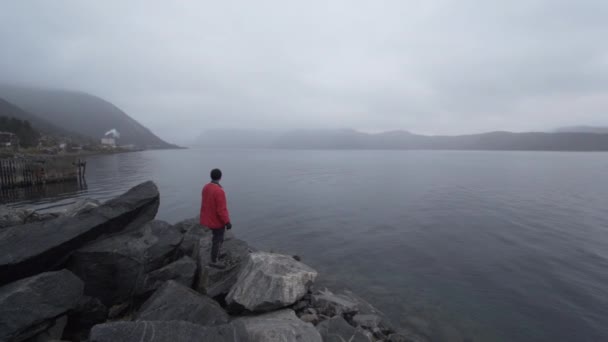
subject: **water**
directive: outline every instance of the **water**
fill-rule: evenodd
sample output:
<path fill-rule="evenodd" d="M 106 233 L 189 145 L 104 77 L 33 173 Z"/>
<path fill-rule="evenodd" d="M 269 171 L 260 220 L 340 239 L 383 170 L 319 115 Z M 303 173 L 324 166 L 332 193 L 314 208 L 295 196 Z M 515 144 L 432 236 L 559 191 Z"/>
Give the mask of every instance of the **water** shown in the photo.
<path fill-rule="evenodd" d="M 145 180 L 154 179 L 161 191 L 160 219 L 175 222 L 198 214 L 201 188 L 213 167 L 222 167 L 235 233 L 258 248 L 296 254 L 323 274 L 322 284 L 352 289 L 375 304 L 388 314 L 396 325 L 406 324 L 413 316 L 430 324 L 430 331 L 436 340 L 515 341 L 608 341 L 608 182 L 608 153 L 376 151 L 200 150 L 156 151 L 93 157 L 88 160 L 87 189 L 62 188 L 51 198 L 36 198 L 26 202 L 44 208 L 71 202 L 76 197 L 110 198 Z"/>

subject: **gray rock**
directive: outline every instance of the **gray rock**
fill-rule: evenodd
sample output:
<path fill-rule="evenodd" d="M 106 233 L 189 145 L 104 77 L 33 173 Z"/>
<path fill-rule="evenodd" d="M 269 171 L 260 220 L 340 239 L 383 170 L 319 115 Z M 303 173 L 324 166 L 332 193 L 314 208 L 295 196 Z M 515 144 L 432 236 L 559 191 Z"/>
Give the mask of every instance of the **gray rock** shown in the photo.
<path fill-rule="evenodd" d="M 347 290 L 340 294 L 344 296 L 357 303 L 358 310 L 358 314 L 365 315 L 373 315 L 377 316 L 379 320 L 378 324 L 378 328 L 384 336 L 396 332 L 388 318 L 385 314 L 365 300 L 351 291 Z"/>
<path fill-rule="evenodd" d="M 171 321 L 167 322 L 159 321 L 147 321 L 127 322 L 123 321 L 103 324 L 95 326 L 91 331 L 89 342 L 131 342 L 135 341 L 146 342 L 185 342 L 202 341 L 225 342 L 242 342 L 249 341 L 238 337 L 246 334 L 238 329 L 242 329 L 230 324 L 218 326 L 207 327 L 187 322 L 179 321 Z"/>
<path fill-rule="evenodd" d="M 24 224 L 44 221 L 64 216 L 73 217 L 86 212 L 101 205 L 99 201 L 91 199 L 77 199 L 74 203 L 58 211 L 44 212 L 37 211 L 32 208 L 12 208 L 5 205 L 0 205 L 0 229 Z"/>
<path fill-rule="evenodd" d="M 224 269 L 220 269 L 208 267 L 210 260 L 211 240 L 210 236 L 201 238 L 199 246 L 200 250 L 198 257 L 197 280 L 194 288 L 198 291 L 211 297 L 227 294 L 237 281 L 238 274 L 248 259 L 251 249 L 245 242 L 236 238 L 231 234 L 226 234 L 225 240 L 222 246 L 221 252 L 227 255 L 221 260 L 228 266 Z"/>
<path fill-rule="evenodd" d="M 245 335 L 241 336 L 243 341 L 256 342 L 278 341 L 301 342 L 323 342 L 319 333 L 312 324 L 301 321 L 292 310 L 287 309 L 268 313 L 257 316 L 246 317 L 237 319 L 233 322 L 234 325 L 244 327 L 240 331 L 244 331 Z"/>
<path fill-rule="evenodd" d="M 308 308 L 304 310 L 306 313 L 316 315 L 318 314 L 317 310 L 313 308 Z"/>
<path fill-rule="evenodd" d="M 344 297 L 357 304 L 358 313 L 363 314 L 373 314 L 378 315 L 381 319 L 385 320 L 384 314 L 364 299 L 351 291 L 346 290 L 339 294 Z"/>
<path fill-rule="evenodd" d="M 295 260 L 291 256 L 261 252 L 251 253 L 247 263 L 240 272 L 236 283 L 227 295 L 226 300 L 229 305 L 237 304 L 250 311 L 268 311 L 288 306 L 293 304 L 305 295 L 317 276 L 317 272 L 308 266 Z"/>
<path fill-rule="evenodd" d="M 5 205 L 0 205 L 0 229 L 9 227 L 17 225 L 21 225 L 25 223 L 26 218 L 32 214 L 35 211 L 31 209 L 17 208 L 12 208 Z"/>
<path fill-rule="evenodd" d="M 45 221 L 59 217 L 61 215 L 58 213 L 41 213 L 31 208 L 12 208 L 5 205 L 0 205 L 0 229 L 6 228 L 14 226 L 23 225 L 29 223 Z"/>
<path fill-rule="evenodd" d="M 365 334 L 363 330 L 353 327 L 340 316 L 336 316 L 318 324 L 317 329 L 321 335 L 324 342 L 372 342 L 371 338 Z"/>
<path fill-rule="evenodd" d="M 338 315 L 353 315 L 359 311 L 359 306 L 357 300 L 343 294 L 335 294 L 326 289 L 313 293 L 311 301 L 312 301 L 312 306 L 321 314 L 331 317 Z"/>
<path fill-rule="evenodd" d="M 372 314 L 358 314 L 353 317 L 353 321 L 356 325 L 366 329 L 369 330 L 373 330 L 379 327 L 382 319 L 378 315 Z"/>
<path fill-rule="evenodd" d="M 200 225 L 199 218 L 192 218 L 177 223 L 173 226 L 183 234 L 183 241 L 180 247 L 181 253 L 190 257 L 195 260 L 198 258 L 200 247 L 200 240 L 203 238 L 211 239 L 211 231 L 208 229 Z"/>
<path fill-rule="evenodd" d="M 21 341 L 34 336 L 51 328 L 56 325 L 55 319 L 63 315 L 69 310 L 75 308 L 83 292 L 83 282 L 73 274 L 65 269 L 57 272 L 47 272 L 11 283 L 0 288 L 0 341 Z"/>
<path fill-rule="evenodd" d="M 129 309 L 131 308 L 131 301 L 126 301 L 128 302 L 125 302 L 113 305 L 108 309 L 108 317 L 111 321 L 112 320 L 123 317 L 129 313 Z"/>
<path fill-rule="evenodd" d="M 26 208 L 12 208 L 5 205 L 0 205 L 0 229 L 18 225 L 22 225 L 30 220 L 32 216 L 36 216 L 36 212 L 32 209 Z"/>
<path fill-rule="evenodd" d="M 301 320 L 307 323 L 312 323 L 313 325 L 317 324 L 320 320 L 318 316 L 315 314 L 307 314 L 309 313 L 299 316 L 299 317 Z"/>
<path fill-rule="evenodd" d="M 162 286 L 167 280 L 173 280 L 185 286 L 190 287 L 193 285 L 194 278 L 197 268 L 196 262 L 186 255 L 180 259 L 161 268 L 147 274 L 143 283 L 143 288 L 137 291 L 138 294 L 144 294 L 155 290 Z"/>
<path fill-rule="evenodd" d="M 306 300 L 303 299 L 295 303 L 292 309 L 298 312 L 301 311 L 306 310 L 308 307 L 309 309 L 310 303 Z"/>
<path fill-rule="evenodd" d="M 86 340 L 90 330 L 94 325 L 105 322 L 109 315 L 109 311 L 107 307 L 101 303 L 99 299 L 87 296 L 83 296 L 79 301 L 76 307 L 70 312 L 69 317 L 65 331 L 64 336 L 71 340 Z"/>
<path fill-rule="evenodd" d="M 168 281 L 159 289 L 145 302 L 136 316 L 136 321 L 185 321 L 202 325 L 216 325 L 228 323 L 229 318 L 226 312 L 221 308 L 219 304 L 210 298 L 200 294 L 174 281 Z"/>
<path fill-rule="evenodd" d="M 0 235 L 0 285 L 49 270 L 63 263 L 73 251 L 105 235 L 120 232 L 133 222 L 150 221 L 156 214 L 159 202 L 159 193 L 153 182 L 146 182 L 133 188 L 121 196 L 77 217 L 62 217 L 50 220 L 2 229 Z"/>
<path fill-rule="evenodd" d="M 65 314 L 56 319 L 50 320 L 51 324 L 49 328 L 45 331 L 39 334 L 34 337 L 27 340 L 27 342 L 46 342 L 59 339 L 62 337 L 68 318 Z"/>
<path fill-rule="evenodd" d="M 67 266 L 71 270 L 85 282 L 85 294 L 99 299 L 108 307 L 126 300 L 137 294 L 139 290 L 144 288 L 145 275 L 175 260 L 177 253 L 177 249 L 182 239 L 182 235 L 167 223 L 162 221 L 151 221 L 136 230 L 116 235 L 106 239 L 98 241 L 74 252 Z"/>
<path fill-rule="evenodd" d="M 79 216 L 87 213 L 93 209 L 98 207 L 102 204 L 98 201 L 93 199 L 85 198 L 81 198 L 83 199 L 78 199 L 73 203 L 64 208 L 58 214 L 62 216 L 73 217 Z"/>

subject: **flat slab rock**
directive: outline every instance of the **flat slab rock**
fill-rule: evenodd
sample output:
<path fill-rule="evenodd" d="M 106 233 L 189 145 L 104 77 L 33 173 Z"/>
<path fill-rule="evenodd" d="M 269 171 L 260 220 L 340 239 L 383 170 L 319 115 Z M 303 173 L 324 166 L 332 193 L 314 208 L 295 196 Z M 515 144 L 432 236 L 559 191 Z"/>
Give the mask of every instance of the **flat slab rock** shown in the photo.
<path fill-rule="evenodd" d="M 278 341 L 301 342 L 323 342 L 322 337 L 312 324 L 304 322 L 298 318 L 293 310 L 287 309 L 255 316 L 239 318 L 233 321 L 233 325 L 243 328 L 239 331 L 244 331 L 246 334 L 243 341 L 257 342 Z"/>
<path fill-rule="evenodd" d="M 204 325 L 218 325 L 228 323 L 229 317 L 219 304 L 209 297 L 200 294 L 174 281 L 168 281 L 151 296 L 142 306 L 136 317 L 136 321 L 184 321 Z"/>
<path fill-rule="evenodd" d="M 94 326 L 89 337 L 89 342 L 131 342 L 135 341 L 144 342 L 195 342 L 199 341 L 204 342 L 208 341 L 219 342 L 243 342 L 249 340 L 243 339 L 244 333 L 238 331 L 239 328 L 231 324 L 209 327 L 199 325 L 187 322 L 179 321 L 161 322 L 163 321 L 138 321 L 136 322 L 116 322 L 103 324 Z"/>
<path fill-rule="evenodd" d="M 139 221 L 150 221 L 156 214 L 159 203 L 159 194 L 156 185 L 151 182 L 145 182 L 131 189 L 124 194 L 100 206 L 75 217 L 62 217 L 45 221 L 10 227 L 0 230 L 0 285 L 4 284 L 49 270 L 62 264 L 72 252 L 105 235 L 116 233 L 126 229 L 129 225 Z"/>
<path fill-rule="evenodd" d="M 76 307 L 83 293 L 84 286 L 81 280 L 67 270 L 63 270 L 55 272 L 47 272 L 11 283 L 0 288 L 0 341 L 22 341 L 38 334 L 56 325 L 55 319 Z"/>
<path fill-rule="evenodd" d="M 238 275 L 236 283 L 227 295 L 226 300 L 229 305 L 239 305 L 252 312 L 260 312 L 269 311 L 285 307 L 293 304 L 305 295 L 317 276 L 317 272 L 308 266 L 295 260 L 291 256 L 262 252 L 250 253 L 248 261 Z"/>

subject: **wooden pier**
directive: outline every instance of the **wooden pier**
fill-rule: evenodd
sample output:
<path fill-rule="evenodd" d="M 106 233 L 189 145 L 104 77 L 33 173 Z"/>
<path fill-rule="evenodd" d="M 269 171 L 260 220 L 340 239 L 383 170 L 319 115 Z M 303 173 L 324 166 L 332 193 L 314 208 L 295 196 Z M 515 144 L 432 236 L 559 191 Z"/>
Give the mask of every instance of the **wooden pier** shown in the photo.
<path fill-rule="evenodd" d="M 0 159 L 0 188 L 1 190 L 53 183 L 66 182 L 83 182 L 86 171 L 86 162 L 80 159 L 64 157 L 45 157 L 41 158 L 31 157 L 17 158 Z"/>

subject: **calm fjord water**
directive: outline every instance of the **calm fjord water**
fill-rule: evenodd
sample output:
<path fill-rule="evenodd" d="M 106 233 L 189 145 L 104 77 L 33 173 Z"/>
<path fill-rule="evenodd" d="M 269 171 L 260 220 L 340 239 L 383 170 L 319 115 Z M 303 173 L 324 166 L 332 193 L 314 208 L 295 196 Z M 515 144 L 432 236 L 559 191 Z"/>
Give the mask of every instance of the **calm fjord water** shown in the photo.
<path fill-rule="evenodd" d="M 397 326 L 414 317 L 430 322 L 433 335 L 439 340 L 460 340 L 466 336 L 478 341 L 600 341 L 608 339 L 608 153 L 384 151 L 197 150 L 151 151 L 89 158 L 86 190 L 69 189 L 50 198 L 29 200 L 43 209 L 55 201 L 67 203 L 78 197 L 108 199 L 145 180 L 153 179 L 161 190 L 161 205 L 158 218 L 173 222 L 198 215 L 201 190 L 211 168 L 220 167 L 224 172 L 223 184 L 227 192 L 236 234 L 258 248 L 296 254 L 322 274 L 324 283 L 337 287 L 348 287 L 371 301 L 388 314 Z"/>

